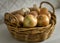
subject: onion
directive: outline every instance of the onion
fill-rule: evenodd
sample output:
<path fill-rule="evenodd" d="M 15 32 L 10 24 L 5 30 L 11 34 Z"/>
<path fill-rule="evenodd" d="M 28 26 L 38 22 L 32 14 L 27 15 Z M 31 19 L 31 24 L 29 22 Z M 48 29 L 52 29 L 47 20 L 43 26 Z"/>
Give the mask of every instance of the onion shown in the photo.
<path fill-rule="evenodd" d="M 33 5 L 33 9 L 39 13 L 40 12 L 40 8 L 35 4 Z"/>
<path fill-rule="evenodd" d="M 47 15 L 43 14 L 41 15 L 39 15 L 38 20 L 38 26 L 45 26 L 49 25 L 49 19 Z"/>
<path fill-rule="evenodd" d="M 30 9 L 28 8 L 22 8 L 21 11 L 21 15 L 22 13 L 25 17 L 30 11 Z"/>
<path fill-rule="evenodd" d="M 44 13 L 47 15 L 50 20 L 51 18 L 51 14 L 48 12 Z"/>
<path fill-rule="evenodd" d="M 21 10 L 24 12 L 30 12 L 30 9 L 28 8 L 22 8 Z"/>
<path fill-rule="evenodd" d="M 37 13 L 40 13 L 40 8 L 35 4 L 32 6 L 34 7 L 28 8 L 32 11 L 37 11 Z"/>
<path fill-rule="evenodd" d="M 24 23 L 23 21 L 24 27 L 33 27 L 37 25 L 37 17 L 36 19 L 33 15 L 29 14 L 26 16 L 25 15 Z"/>
<path fill-rule="evenodd" d="M 24 19 L 24 17 L 22 15 L 18 14 L 14 15 L 16 16 L 20 24 L 23 23 Z"/>
<path fill-rule="evenodd" d="M 49 13 L 47 8 L 41 8 L 39 16 L 40 15 L 44 14 L 47 15 L 50 20 L 51 18 L 51 14 Z"/>
<path fill-rule="evenodd" d="M 44 7 L 45 8 L 41 8 L 40 11 L 41 14 L 44 13 L 48 12 L 48 9 Z"/>
<path fill-rule="evenodd" d="M 39 14 L 35 11 L 31 11 L 30 14 L 31 14 L 35 17 L 39 16 L 37 15 Z"/>

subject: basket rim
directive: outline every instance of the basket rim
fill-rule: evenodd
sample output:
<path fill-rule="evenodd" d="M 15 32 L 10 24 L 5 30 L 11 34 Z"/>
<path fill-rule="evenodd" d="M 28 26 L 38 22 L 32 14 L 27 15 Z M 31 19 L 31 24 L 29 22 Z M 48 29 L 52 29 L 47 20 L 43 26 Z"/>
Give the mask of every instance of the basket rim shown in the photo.
<path fill-rule="evenodd" d="M 7 27 L 13 28 L 14 31 L 16 32 L 24 32 L 24 31 L 30 31 L 30 30 L 39 30 L 40 32 L 39 33 L 45 32 L 46 30 L 51 30 L 51 27 L 54 27 L 55 25 L 54 25 L 54 21 L 52 20 L 52 24 L 46 27 L 37 27 L 36 28 L 34 27 L 34 28 L 29 28 L 29 29 L 25 28 L 23 29 L 23 28 L 12 27 L 13 26 L 7 25 Z M 16 29 L 17 31 L 15 31 Z M 17 28 L 17 29 L 16 28 Z"/>

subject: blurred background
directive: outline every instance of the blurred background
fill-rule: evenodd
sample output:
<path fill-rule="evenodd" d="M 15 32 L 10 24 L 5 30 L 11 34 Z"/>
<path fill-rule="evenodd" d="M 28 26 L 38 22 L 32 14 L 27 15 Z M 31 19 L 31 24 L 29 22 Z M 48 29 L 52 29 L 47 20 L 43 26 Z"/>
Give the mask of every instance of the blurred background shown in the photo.
<path fill-rule="evenodd" d="M 12 12 L 12 11 L 20 9 L 20 8 L 29 7 L 33 6 L 33 4 L 37 4 L 39 6 L 41 1 L 47 1 L 53 4 L 56 9 L 58 9 L 60 6 L 59 7 L 60 0 L 0 0 L 0 23 L 4 22 L 3 21 L 4 13 L 7 12 Z M 50 7 L 44 4 L 44 6 L 48 7 L 48 9 L 52 9 Z"/>

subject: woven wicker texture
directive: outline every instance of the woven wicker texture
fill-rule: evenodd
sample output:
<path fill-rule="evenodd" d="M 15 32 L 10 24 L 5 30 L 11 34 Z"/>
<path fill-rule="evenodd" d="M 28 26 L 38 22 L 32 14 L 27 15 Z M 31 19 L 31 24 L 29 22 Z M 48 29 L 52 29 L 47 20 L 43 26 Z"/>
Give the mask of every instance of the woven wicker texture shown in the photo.
<path fill-rule="evenodd" d="M 49 3 L 49 2 L 46 2 L 44 1 L 40 3 L 40 9 L 42 7 L 42 4 L 46 3 L 46 4 L 49 4 L 53 8 L 53 12 L 48 11 L 51 13 L 51 20 L 50 20 L 50 24 L 48 26 L 45 26 L 45 27 L 33 27 L 33 28 L 23 28 L 23 27 L 18 27 L 18 26 L 16 26 L 16 25 L 19 25 L 18 19 L 15 16 L 11 14 L 7 14 L 7 13 L 5 13 L 5 18 L 4 18 L 4 21 L 7 26 L 7 27 L 9 31 L 15 39 L 16 38 L 17 40 L 20 40 L 20 41 L 27 41 L 27 42 L 38 42 L 38 41 L 40 42 L 45 40 L 48 39 L 51 35 L 52 34 L 55 27 L 55 24 L 56 24 L 56 16 L 55 16 L 55 10 L 52 4 Z M 9 23 L 9 17 L 11 17 L 12 18 L 13 17 L 15 19 L 17 24 L 15 24 L 15 25 L 13 24 L 12 26 L 11 23 Z M 18 12 L 19 10 L 18 11 L 14 11 L 14 12 Z M 6 19 L 6 16 L 8 19 Z M 14 25 L 14 26 L 13 26 Z"/>

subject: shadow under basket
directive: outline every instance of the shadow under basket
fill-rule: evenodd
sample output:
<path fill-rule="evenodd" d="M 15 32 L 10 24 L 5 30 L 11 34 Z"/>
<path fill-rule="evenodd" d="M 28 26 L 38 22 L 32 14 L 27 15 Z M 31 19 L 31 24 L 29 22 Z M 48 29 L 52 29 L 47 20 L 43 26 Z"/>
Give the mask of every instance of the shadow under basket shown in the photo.
<path fill-rule="evenodd" d="M 50 12 L 51 13 L 51 17 L 50 24 L 48 26 L 42 27 L 36 27 L 30 28 L 26 28 L 20 27 L 22 28 L 14 27 L 6 23 L 6 20 L 4 20 L 4 21 L 7 26 L 9 31 L 12 35 L 12 36 L 18 40 L 22 41 L 31 42 L 40 42 L 45 40 L 49 38 L 51 35 L 55 27 L 56 21 L 55 11 L 53 5 L 52 5 L 48 2 L 43 1 L 42 3 L 41 1 L 40 7 L 41 9 L 41 5 L 44 3 L 48 3 L 47 4 L 51 5 L 52 9 L 53 7 L 53 12 L 54 13 Z M 5 19 L 5 18 L 4 17 L 4 19 Z"/>

